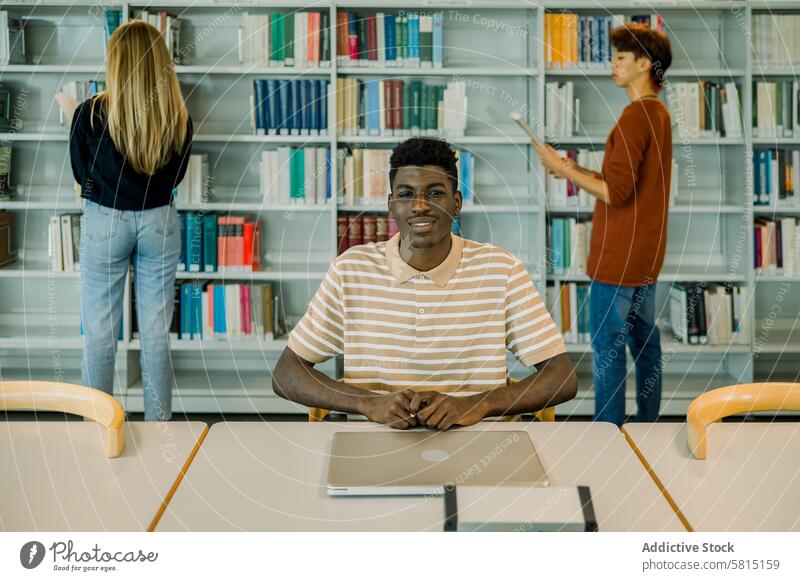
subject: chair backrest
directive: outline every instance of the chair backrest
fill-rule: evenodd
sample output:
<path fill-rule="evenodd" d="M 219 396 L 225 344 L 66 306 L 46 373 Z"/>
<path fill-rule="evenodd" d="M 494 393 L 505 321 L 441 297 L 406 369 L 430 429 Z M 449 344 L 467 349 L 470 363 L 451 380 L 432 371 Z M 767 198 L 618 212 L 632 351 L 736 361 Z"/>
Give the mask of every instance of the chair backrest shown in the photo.
<path fill-rule="evenodd" d="M 106 428 L 106 456 L 117 457 L 122 453 L 124 446 L 124 411 L 121 405 L 111 396 L 97 389 L 67 383 L 43 381 L 0 381 L 0 410 L 28 410 L 61 412 L 79 415 L 97 422 Z"/>
<path fill-rule="evenodd" d="M 712 390 L 699 396 L 692 401 L 687 412 L 687 443 L 693 455 L 698 459 L 705 459 L 707 455 L 707 426 L 725 417 L 738 414 L 761 411 L 800 411 L 800 383 L 755 383 L 730 386 Z"/>
<path fill-rule="evenodd" d="M 552 407 L 548 407 L 533 413 L 534 417 L 543 422 L 551 422 L 555 421 L 555 406 Z M 312 422 L 323 421 L 331 411 L 321 408 L 309 408 L 308 421 Z M 514 416 L 505 416 L 501 419 L 508 421 L 517 421 L 521 418 L 519 414 Z M 510 378 L 508 383 L 515 383 L 517 380 Z"/>

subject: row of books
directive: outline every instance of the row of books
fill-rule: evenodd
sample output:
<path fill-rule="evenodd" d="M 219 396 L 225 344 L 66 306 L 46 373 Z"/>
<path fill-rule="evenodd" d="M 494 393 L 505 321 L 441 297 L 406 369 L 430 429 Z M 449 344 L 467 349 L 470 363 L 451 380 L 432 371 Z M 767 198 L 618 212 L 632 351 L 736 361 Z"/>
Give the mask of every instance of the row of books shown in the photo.
<path fill-rule="evenodd" d="M 122 23 L 122 9 L 106 9 L 104 12 L 104 25 L 105 49 L 107 50 L 108 41 L 114 32 Z"/>
<path fill-rule="evenodd" d="M 570 81 L 565 82 L 551 81 L 546 83 L 545 102 L 545 127 L 548 139 L 574 136 L 580 132 L 580 99 L 574 96 L 574 83 Z"/>
<path fill-rule="evenodd" d="M 329 12 L 310 12 L 262 13 L 254 14 L 242 12 L 242 26 L 240 30 L 240 62 L 258 64 L 263 66 L 326 67 L 330 65 Z"/>
<path fill-rule="evenodd" d="M 25 20 L 4 10 L 0 12 L 0 65 L 13 64 L 24 64 L 26 55 L 24 29 Z"/>
<path fill-rule="evenodd" d="M 7 201 L 10 199 L 11 191 L 11 171 L 12 149 L 10 146 L 5 145 L 0 147 L 0 201 Z"/>
<path fill-rule="evenodd" d="M 173 191 L 176 201 L 182 203 L 198 203 L 207 202 L 210 198 L 213 187 L 213 182 L 209 175 L 209 163 L 207 154 L 191 154 L 184 178 L 177 187 Z"/>
<path fill-rule="evenodd" d="M 247 273 L 259 270 L 261 266 L 261 222 L 248 215 L 235 216 L 227 214 L 185 212 L 179 214 L 179 219 L 181 242 L 181 251 L 177 271 L 236 273 Z"/>
<path fill-rule="evenodd" d="M 553 207 L 585 207 L 593 204 L 593 197 L 570 181 L 558 178 L 548 173 L 545 179 L 545 189 L 548 206 Z M 581 167 L 594 171 L 601 172 L 604 152 L 586 149 L 576 150 L 558 150 L 559 155 L 573 160 Z"/>
<path fill-rule="evenodd" d="M 753 94 L 753 123 L 755 138 L 774 138 L 800 136 L 800 125 L 798 95 L 800 91 L 800 84 L 796 81 L 773 81 L 769 82 L 756 82 Z"/>
<path fill-rule="evenodd" d="M 723 85 L 708 81 L 696 81 L 694 82 L 677 82 L 671 83 L 667 100 L 672 111 L 672 122 L 677 128 L 679 137 L 718 137 L 741 138 L 743 134 L 741 110 L 738 87 L 732 82 L 727 82 Z"/>
<path fill-rule="evenodd" d="M 581 343 L 590 344 L 589 305 L 588 301 L 590 285 L 586 283 L 577 283 L 573 282 L 565 283 L 547 283 L 546 292 L 546 305 L 556 325 L 561 332 L 566 343 L 575 344 Z"/>
<path fill-rule="evenodd" d="M 101 80 L 93 80 L 73 81 L 69 81 L 62 86 L 62 92 L 66 95 L 74 99 L 79 102 L 82 102 L 89 98 L 93 97 L 98 93 L 106 90 L 106 82 Z M 67 125 L 66 118 L 62 109 L 58 108 L 60 116 L 59 120 L 61 125 Z"/>
<path fill-rule="evenodd" d="M 565 12 L 545 13 L 544 31 L 545 37 L 545 66 L 551 68 L 589 67 L 600 65 L 607 65 L 612 53 L 611 40 L 611 33 L 613 29 L 628 22 L 637 22 L 645 24 L 652 28 L 663 31 L 663 17 L 657 14 L 649 15 L 610 15 L 602 16 L 596 15 L 586 16 Z"/>
<path fill-rule="evenodd" d="M 548 262 L 553 275 L 563 275 L 567 274 L 574 275 L 585 274 L 590 242 L 592 222 L 579 221 L 575 218 L 551 218 L 547 225 L 548 253 L 549 251 Z"/>
<path fill-rule="evenodd" d="M 754 60 L 753 67 L 756 72 L 765 67 L 776 66 L 784 66 L 800 63 L 800 15 L 773 12 L 768 14 L 752 14 L 752 43 Z"/>
<path fill-rule="evenodd" d="M 397 14 L 386 14 L 382 12 L 366 15 L 343 11 L 337 11 L 337 61 L 340 66 L 368 66 L 417 67 L 430 68 L 443 66 L 443 34 L 444 14 L 440 12 L 428 13 L 403 11 Z"/>
<path fill-rule="evenodd" d="M 319 79 L 254 79 L 251 88 L 251 128 L 258 135 L 326 135 L 328 124 L 328 93 L 330 81 Z"/>
<path fill-rule="evenodd" d="M 175 64 L 183 64 L 183 53 L 181 49 L 180 36 L 183 21 L 167 11 L 163 11 L 151 12 L 147 10 L 130 11 L 132 18 L 142 20 L 149 23 L 159 30 L 165 41 L 169 54 Z"/>
<path fill-rule="evenodd" d="M 406 81 L 398 80 L 362 80 L 355 78 L 337 78 L 336 118 L 339 134 L 365 136 L 374 135 L 403 136 L 420 134 L 425 135 L 455 137 L 464 135 L 467 119 L 467 106 L 466 85 L 464 81 L 449 81 L 446 86 L 426 84 L 419 80 Z"/>
<path fill-rule="evenodd" d="M 388 177 L 389 177 L 391 149 L 342 148 L 337 151 L 339 162 L 337 166 L 337 181 L 338 203 L 349 206 L 362 205 L 385 207 L 391 190 Z M 459 186 L 464 204 L 474 204 L 474 173 L 475 157 L 471 152 L 456 149 Z"/>
<path fill-rule="evenodd" d="M 396 223 L 392 218 L 386 215 L 372 215 L 340 213 L 337 217 L 337 255 L 342 253 L 351 247 L 363 244 L 382 242 L 392 237 L 398 230 Z"/>
<path fill-rule="evenodd" d="M 754 265 L 757 273 L 794 275 L 800 272 L 800 260 L 798 256 L 800 252 L 800 235 L 798 235 L 798 227 L 797 218 L 787 217 L 773 220 L 757 219 L 754 225 Z"/>
<path fill-rule="evenodd" d="M 79 270 L 80 224 L 81 215 L 75 214 L 50 215 L 48 230 L 48 258 L 50 271 L 58 272 L 71 272 Z"/>
<path fill-rule="evenodd" d="M 675 339 L 684 344 L 697 344 L 726 345 L 732 343 L 744 344 L 748 342 L 745 320 L 745 308 L 747 304 L 747 290 L 741 286 L 699 283 L 673 283 L 669 292 L 669 323 Z"/>
<path fill-rule="evenodd" d="M 276 305 L 278 299 L 271 283 L 251 284 L 219 284 L 211 282 L 178 283 L 175 287 L 173 316 L 170 327 L 170 336 L 172 340 L 190 341 L 271 340 L 280 332 L 282 326 L 278 317 L 279 310 Z M 140 337 L 136 304 L 135 285 L 133 285 L 132 336 L 135 340 Z"/>
<path fill-rule="evenodd" d="M 324 147 L 279 147 L 275 149 L 262 151 L 259 163 L 259 172 L 263 202 L 267 205 L 324 205 L 331 197 L 330 170 L 330 148 Z"/>
<path fill-rule="evenodd" d="M 753 167 L 754 173 L 754 206 L 795 206 L 800 204 L 800 150 L 755 150 Z"/>

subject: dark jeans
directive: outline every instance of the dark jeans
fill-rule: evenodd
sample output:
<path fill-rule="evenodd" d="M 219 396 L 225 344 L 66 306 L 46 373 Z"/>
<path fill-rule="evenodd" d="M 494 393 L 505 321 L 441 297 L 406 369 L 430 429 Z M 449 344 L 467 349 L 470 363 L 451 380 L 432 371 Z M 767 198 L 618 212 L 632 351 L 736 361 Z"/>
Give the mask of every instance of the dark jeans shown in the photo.
<path fill-rule="evenodd" d="M 595 391 L 595 421 L 608 421 L 621 427 L 625 420 L 626 346 L 630 349 L 636 367 L 636 396 L 637 406 L 636 421 L 655 421 L 659 413 L 662 383 L 662 367 L 659 331 L 655 324 L 655 282 L 637 287 L 611 285 L 592 280 L 589 299 L 591 344 L 594 352 L 593 363 L 593 375 Z"/>

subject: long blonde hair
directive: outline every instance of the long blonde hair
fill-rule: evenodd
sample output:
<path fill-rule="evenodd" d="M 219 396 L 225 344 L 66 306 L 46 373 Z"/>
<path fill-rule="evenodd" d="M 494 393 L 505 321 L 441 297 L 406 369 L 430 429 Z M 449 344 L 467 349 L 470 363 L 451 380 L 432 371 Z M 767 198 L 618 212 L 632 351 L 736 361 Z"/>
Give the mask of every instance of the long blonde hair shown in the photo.
<path fill-rule="evenodd" d="M 135 171 L 150 175 L 169 161 L 173 153 L 181 153 L 186 139 L 192 138 L 187 133 L 188 113 L 173 65 L 164 40 L 156 28 L 142 20 L 132 20 L 117 28 L 109 40 L 106 73 L 106 90 L 98 94 L 92 101 L 90 119 L 94 119 L 94 107 L 99 104 L 106 114 L 108 130 L 116 148 Z"/>

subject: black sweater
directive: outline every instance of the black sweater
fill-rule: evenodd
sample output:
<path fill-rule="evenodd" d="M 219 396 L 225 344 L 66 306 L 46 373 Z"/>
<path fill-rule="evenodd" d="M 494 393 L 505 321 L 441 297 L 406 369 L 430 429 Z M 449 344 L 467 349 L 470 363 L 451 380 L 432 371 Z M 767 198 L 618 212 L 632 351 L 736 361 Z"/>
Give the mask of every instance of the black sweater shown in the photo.
<path fill-rule="evenodd" d="M 86 100 L 78 106 L 73 117 L 70 135 L 70 151 L 72 168 L 75 179 L 81 186 L 81 196 L 101 205 L 122 210 L 142 210 L 164 206 L 171 202 L 173 189 L 181 182 L 186 172 L 191 151 L 192 121 L 188 119 L 187 137 L 181 154 L 174 153 L 168 162 L 152 175 L 136 172 L 116 149 L 107 127 L 104 115 L 99 104 L 95 106 L 94 130 L 90 124 L 91 100 Z"/>

